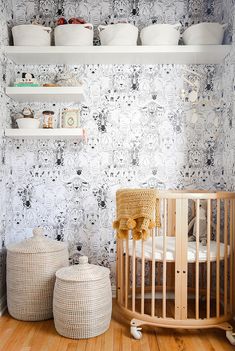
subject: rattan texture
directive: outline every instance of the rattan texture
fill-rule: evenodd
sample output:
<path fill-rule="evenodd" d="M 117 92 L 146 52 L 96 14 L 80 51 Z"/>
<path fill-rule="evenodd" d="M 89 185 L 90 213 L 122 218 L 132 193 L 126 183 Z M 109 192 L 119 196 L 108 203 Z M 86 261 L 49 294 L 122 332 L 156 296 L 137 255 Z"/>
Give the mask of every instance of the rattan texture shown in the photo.
<path fill-rule="evenodd" d="M 111 287 L 109 275 L 109 271 L 107 268 L 90 265 L 86 263 L 81 265 L 89 271 L 84 281 L 82 280 L 84 276 L 77 266 L 72 266 L 68 268 L 59 270 L 56 274 L 56 280 L 54 292 L 53 306 L 54 320 L 56 330 L 61 335 L 69 338 L 78 339 L 94 337 L 103 333 L 109 328 L 111 318 L 112 306 L 112 300 Z M 99 270 L 99 274 L 97 275 L 98 270 Z"/>
<path fill-rule="evenodd" d="M 36 242 L 33 243 L 34 248 L 32 253 L 28 252 L 17 252 L 16 245 L 15 247 L 11 246 L 7 253 L 7 298 L 8 310 L 11 316 L 19 320 L 30 321 L 37 321 L 49 319 L 53 317 L 53 292 L 55 281 L 55 274 L 57 270 L 69 264 L 68 259 L 68 250 L 66 245 L 62 242 L 59 250 L 58 241 L 55 246 L 56 251 L 52 252 L 52 245 L 50 244 L 49 252 L 36 252 Z M 44 238 L 45 242 L 48 239 Z M 21 242 L 21 249 L 23 246 Z"/>

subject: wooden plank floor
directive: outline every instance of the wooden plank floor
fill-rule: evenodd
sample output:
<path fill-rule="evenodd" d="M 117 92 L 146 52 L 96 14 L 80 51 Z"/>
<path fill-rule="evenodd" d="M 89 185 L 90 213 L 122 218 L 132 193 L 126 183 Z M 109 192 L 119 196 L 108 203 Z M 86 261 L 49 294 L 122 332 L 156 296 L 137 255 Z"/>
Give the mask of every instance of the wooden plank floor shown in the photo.
<path fill-rule="evenodd" d="M 15 320 L 6 313 L 3 317 L 0 317 L 0 351 L 234 351 L 235 349 L 228 341 L 225 336 L 225 332 L 221 330 L 192 330 L 170 329 L 143 327 L 143 338 L 139 341 L 132 338 L 129 332 L 129 323 L 122 318 L 114 301 L 113 312 L 113 316 L 110 328 L 106 333 L 98 337 L 85 340 L 73 340 L 62 337 L 57 334 L 54 327 L 53 320 L 41 322 L 24 322 Z"/>

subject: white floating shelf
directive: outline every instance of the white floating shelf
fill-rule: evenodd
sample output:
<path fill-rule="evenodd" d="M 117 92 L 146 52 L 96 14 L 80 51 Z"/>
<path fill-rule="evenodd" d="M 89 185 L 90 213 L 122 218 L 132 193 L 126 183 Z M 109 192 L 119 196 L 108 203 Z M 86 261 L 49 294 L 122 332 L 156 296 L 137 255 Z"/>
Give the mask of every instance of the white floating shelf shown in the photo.
<path fill-rule="evenodd" d="M 6 137 L 17 138 L 27 138 L 25 137 L 42 138 L 46 137 L 53 138 L 63 138 L 72 137 L 80 139 L 86 140 L 86 134 L 84 129 L 80 128 L 65 128 L 45 129 L 41 128 L 37 129 L 16 129 L 10 128 L 4 130 L 4 134 Z"/>
<path fill-rule="evenodd" d="M 11 98 L 19 102 L 48 102 L 52 103 L 57 102 L 79 102 L 83 100 L 83 88 L 79 87 L 6 87 L 6 94 Z"/>
<path fill-rule="evenodd" d="M 218 64 L 222 62 L 232 48 L 228 45 L 206 45 L 196 46 L 192 45 L 184 46 L 179 46 L 88 46 L 84 47 L 74 46 L 60 46 L 38 47 L 14 46 L 6 46 L 6 55 L 17 64 Z"/>

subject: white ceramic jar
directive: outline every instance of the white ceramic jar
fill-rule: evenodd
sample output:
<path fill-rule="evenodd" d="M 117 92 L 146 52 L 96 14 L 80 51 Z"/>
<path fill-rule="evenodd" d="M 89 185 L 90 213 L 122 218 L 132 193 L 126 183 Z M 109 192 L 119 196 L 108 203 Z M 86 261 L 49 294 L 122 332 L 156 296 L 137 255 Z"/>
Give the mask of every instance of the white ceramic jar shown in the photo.
<path fill-rule="evenodd" d="M 98 29 L 101 42 L 101 45 L 118 46 L 133 46 L 137 45 L 138 33 L 138 28 L 131 24 L 127 23 L 116 23 L 118 24 L 102 25 L 98 26 Z"/>
<path fill-rule="evenodd" d="M 182 38 L 185 45 L 221 45 L 223 42 L 224 34 L 226 27 L 227 29 L 227 24 L 222 25 L 219 23 L 213 23 L 203 22 L 205 23 L 201 23 L 193 25 L 186 29 L 183 34 Z"/>
<path fill-rule="evenodd" d="M 52 29 L 50 27 L 46 27 L 39 25 L 28 24 L 26 25 L 21 25 L 15 26 L 12 28 L 13 40 L 15 46 L 50 46 L 51 44 L 51 33 Z"/>
<path fill-rule="evenodd" d="M 55 41 L 55 45 L 58 46 L 92 46 L 93 44 L 93 35 L 94 37 L 93 25 L 89 23 L 85 23 L 87 24 L 68 24 L 57 26 L 54 31 Z"/>
<path fill-rule="evenodd" d="M 151 45 L 155 46 L 160 45 L 178 45 L 178 44 L 180 37 L 180 32 L 181 24 L 179 23 L 174 25 L 166 24 L 154 24 L 144 28 L 141 30 L 140 37 L 142 45 Z"/>
<path fill-rule="evenodd" d="M 32 118 L 19 118 L 16 120 L 18 127 L 18 128 L 23 129 L 35 129 L 39 128 L 40 122 L 38 119 Z"/>

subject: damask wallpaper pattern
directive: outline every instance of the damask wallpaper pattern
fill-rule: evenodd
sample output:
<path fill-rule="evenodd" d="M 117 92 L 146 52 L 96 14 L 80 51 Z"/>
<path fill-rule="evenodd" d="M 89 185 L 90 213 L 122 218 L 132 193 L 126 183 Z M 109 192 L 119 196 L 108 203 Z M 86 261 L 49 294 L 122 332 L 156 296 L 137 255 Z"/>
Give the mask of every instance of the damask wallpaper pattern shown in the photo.
<path fill-rule="evenodd" d="M 79 254 L 87 254 L 92 262 L 110 267 L 113 275 L 115 270 L 115 239 L 111 224 L 115 211 L 115 191 L 121 187 L 196 188 L 213 189 L 234 188 L 234 154 L 233 75 L 232 55 L 224 65 L 192 66 L 170 65 L 144 66 L 114 65 L 48 66 L 15 66 L 4 58 L 4 45 L 8 42 L 7 26 L 29 22 L 34 15 L 40 14 L 47 24 L 52 24 L 52 19 L 62 15 L 68 18 L 78 15 L 97 25 L 120 18 L 127 18 L 140 28 L 154 22 L 182 23 L 184 27 L 201 20 L 230 22 L 225 41 L 231 42 L 233 20 L 230 9 L 234 7 L 234 1 L 212 1 L 194 0 L 160 1 L 144 0 L 130 1 L 102 0 L 98 7 L 95 1 L 17 0 L 7 3 L 2 0 L 0 33 L 2 70 L 0 74 L 1 126 L 11 125 L 11 113 L 20 111 L 25 105 L 16 103 L 5 96 L 4 89 L 21 71 L 31 71 L 42 82 L 50 80 L 59 72 L 68 69 L 83 81 L 85 89 L 85 101 L 80 105 L 31 104 L 32 109 L 39 114 L 46 109 L 55 110 L 57 117 L 64 107 L 81 108 L 81 124 L 88 131 L 88 144 L 83 144 L 73 140 L 1 140 L 1 152 L 0 185 L 1 189 L 0 222 L 1 246 L 13 241 L 18 241 L 29 236 L 33 227 L 39 225 L 43 226 L 48 237 L 69 241 L 71 262 L 76 264 Z M 191 88 L 183 78 L 192 80 L 199 79 L 200 87 L 197 103 L 191 103 L 189 97 Z"/>

